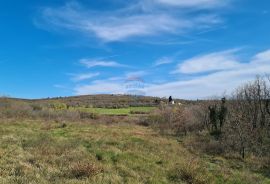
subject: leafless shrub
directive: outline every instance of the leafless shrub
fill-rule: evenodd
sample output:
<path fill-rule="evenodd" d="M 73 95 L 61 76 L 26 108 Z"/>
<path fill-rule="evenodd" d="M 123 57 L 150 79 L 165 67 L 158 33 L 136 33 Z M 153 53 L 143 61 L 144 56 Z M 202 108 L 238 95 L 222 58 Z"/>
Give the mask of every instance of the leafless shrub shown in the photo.
<path fill-rule="evenodd" d="M 186 135 L 193 132 L 196 138 L 198 133 L 204 130 L 208 130 L 208 134 L 204 135 L 208 140 L 193 140 L 192 144 L 196 144 L 196 141 L 200 144 L 196 145 L 206 152 L 213 154 L 219 154 L 227 152 L 235 152 L 240 154 L 244 159 L 247 153 L 262 157 L 269 156 L 270 150 L 270 77 L 268 76 L 260 77 L 258 76 L 255 81 L 246 84 L 234 91 L 234 93 L 226 99 L 201 101 L 195 104 L 187 106 L 174 106 L 163 104 L 161 104 L 159 109 L 151 113 L 148 117 L 148 121 L 151 126 L 159 129 L 162 134 L 171 134 L 181 136 Z"/>
<path fill-rule="evenodd" d="M 229 105 L 229 114 L 228 118 L 226 122 L 226 131 L 224 131 L 224 140 L 232 150 L 238 151 L 244 159 L 247 152 L 261 156 L 268 154 L 270 149 L 269 142 L 270 144 L 270 115 L 269 111 L 270 93 L 270 82 L 268 77 L 260 77 L 258 76 L 254 82 L 251 82 L 237 89 L 232 96 L 231 101 Z"/>
<path fill-rule="evenodd" d="M 148 124 L 159 129 L 162 134 L 171 134 L 180 136 L 181 135 L 187 135 L 188 132 L 191 132 L 203 130 L 205 124 L 201 121 L 201 117 L 197 114 L 201 115 L 200 110 L 201 112 L 201 107 L 196 105 L 184 106 L 178 106 L 162 105 L 160 108 L 150 113 L 147 120 L 150 123 Z"/>
<path fill-rule="evenodd" d="M 25 118 L 31 116 L 32 108 L 29 104 L 22 102 L 13 102 L 7 99 L 3 101 L 5 102 L 1 102 L 0 113 L 2 117 L 11 118 Z"/>
<path fill-rule="evenodd" d="M 43 119 L 47 121 L 55 120 L 56 121 L 61 122 L 66 120 L 70 121 L 95 119 L 99 118 L 97 114 L 92 112 L 86 112 L 78 110 L 71 110 L 66 108 L 60 109 L 65 106 L 62 104 L 55 105 L 54 108 L 49 108 L 45 105 L 43 106 L 39 104 L 33 104 L 20 101 L 5 100 L 1 100 L 0 103 L 0 117 L 10 119 L 10 118 L 19 119 Z"/>

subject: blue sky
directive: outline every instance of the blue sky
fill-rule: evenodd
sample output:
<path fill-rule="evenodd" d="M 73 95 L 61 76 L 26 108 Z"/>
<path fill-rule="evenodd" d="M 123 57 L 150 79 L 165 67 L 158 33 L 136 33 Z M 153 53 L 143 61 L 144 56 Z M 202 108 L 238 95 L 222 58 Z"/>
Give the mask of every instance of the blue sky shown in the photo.
<path fill-rule="evenodd" d="M 172 95 L 174 97 L 192 99 L 209 97 L 215 95 L 230 94 L 232 90 L 242 83 L 253 79 L 258 74 L 265 74 L 270 73 L 270 2 L 266 0 L 255 1 L 249 0 L 108 0 L 79 0 L 75 1 L 53 0 L 28 0 L 22 1 L 11 0 L 0 2 L 0 95 L 6 95 L 14 97 L 33 98 L 108 93 L 126 94 L 129 90 L 128 82 L 136 80 L 144 84 L 136 87 L 146 95 L 165 97 Z"/>

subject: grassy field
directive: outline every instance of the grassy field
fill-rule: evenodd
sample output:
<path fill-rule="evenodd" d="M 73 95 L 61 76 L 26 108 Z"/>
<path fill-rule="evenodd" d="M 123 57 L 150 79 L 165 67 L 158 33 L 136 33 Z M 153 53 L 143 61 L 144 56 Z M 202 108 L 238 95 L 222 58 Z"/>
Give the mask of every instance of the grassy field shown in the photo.
<path fill-rule="evenodd" d="M 1 120 L 0 127 L 0 183 L 70 183 L 74 184 L 85 183 L 105 184 L 113 183 L 117 184 L 128 183 L 132 184 L 143 183 L 147 184 L 172 183 L 192 183 L 197 184 L 210 183 L 251 184 L 260 183 L 265 184 L 270 183 L 269 179 L 261 174 L 253 172 L 245 166 L 244 162 L 240 160 L 229 161 L 223 158 L 206 156 L 188 152 L 182 145 L 181 141 L 168 137 L 164 137 L 158 134 L 149 128 L 130 124 L 114 124 L 110 125 L 83 123 L 64 123 L 36 121 L 26 121 Z"/>
<path fill-rule="evenodd" d="M 91 112 L 103 115 L 129 115 L 133 113 L 147 113 L 155 109 L 157 107 L 129 107 L 127 108 L 118 108 L 114 109 L 110 108 L 76 108 L 87 112 Z"/>

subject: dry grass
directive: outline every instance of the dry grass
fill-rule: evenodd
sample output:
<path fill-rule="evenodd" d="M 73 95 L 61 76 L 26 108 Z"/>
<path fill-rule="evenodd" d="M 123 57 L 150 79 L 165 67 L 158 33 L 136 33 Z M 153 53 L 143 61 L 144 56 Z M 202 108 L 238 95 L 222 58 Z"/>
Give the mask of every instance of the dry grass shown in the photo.
<path fill-rule="evenodd" d="M 170 182 L 171 181 L 177 183 L 185 182 L 188 184 L 195 184 L 193 183 L 200 184 L 206 184 L 211 182 L 211 181 L 207 174 L 204 175 L 205 170 L 203 169 L 202 168 L 202 163 L 198 159 L 194 158 L 188 158 L 188 160 L 184 163 L 176 165 L 169 175 Z"/>
<path fill-rule="evenodd" d="M 81 122 L 73 123 L 67 121 L 63 127 L 61 122 L 45 122 L 42 120 L 27 121 L 9 120 L 1 120 L 0 127 L 0 183 L 36 183 L 40 184 L 55 183 L 64 183 L 73 184 L 88 183 L 103 184 L 110 183 L 117 184 L 128 183 L 132 184 L 143 183 L 155 184 L 180 183 L 242 183 L 269 183 L 270 181 L 267 177 L 261 173 L 256 173 L 245 167 L 247 163 L 243 163 L 239 161 L 235 161 L 244 167 L 231 167 L 230 161 L 222 158 L 222 162 L 210 157 L 206 157 L 195 153 L 191 153 L 186 149 L 174 138 L 161 136 L 150 128 L 125 123 L 107 124 L 102 124 Z"/>
<path fill-rule="evenodd" d="M 92 177 L 102 172 L 102 169 L 98 167 L 93 164 L 89 163 L 83 163 L 79 162 L 70 166 L 68 176 L 70 176 L 77 179 L 86 178 Z"/>

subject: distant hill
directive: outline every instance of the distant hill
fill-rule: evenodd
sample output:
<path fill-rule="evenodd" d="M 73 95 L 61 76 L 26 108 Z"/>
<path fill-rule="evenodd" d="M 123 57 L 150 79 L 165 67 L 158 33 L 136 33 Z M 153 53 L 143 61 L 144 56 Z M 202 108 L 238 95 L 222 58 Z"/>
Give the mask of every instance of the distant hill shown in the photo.
<path fill-rule="evenodd" d="M 105 95 L 85 95 L 81 96 L 61 97 L 49 98 L 43 99 L 39 99 L 31 100 L 27 99 L 5 98 L 6 99 L 21 101 L 32 102 L 48 103 L 57 102 L 64 103 L 68 106 L 73 107 L 86 107 L 107 108 L 115 108 L 128 107 L 147 106 L 152 107 L 150 106 L 155 106 L 159 105 L 161 101 L 166 102 L 169 100 L 167 98 L 163 98 L 146 96 L 142 96 L 122 95 L 107 95 L 103 94 Z M 190 103 L 191 101 L 176 99 L 175 100 L 176 103 Z"/>

